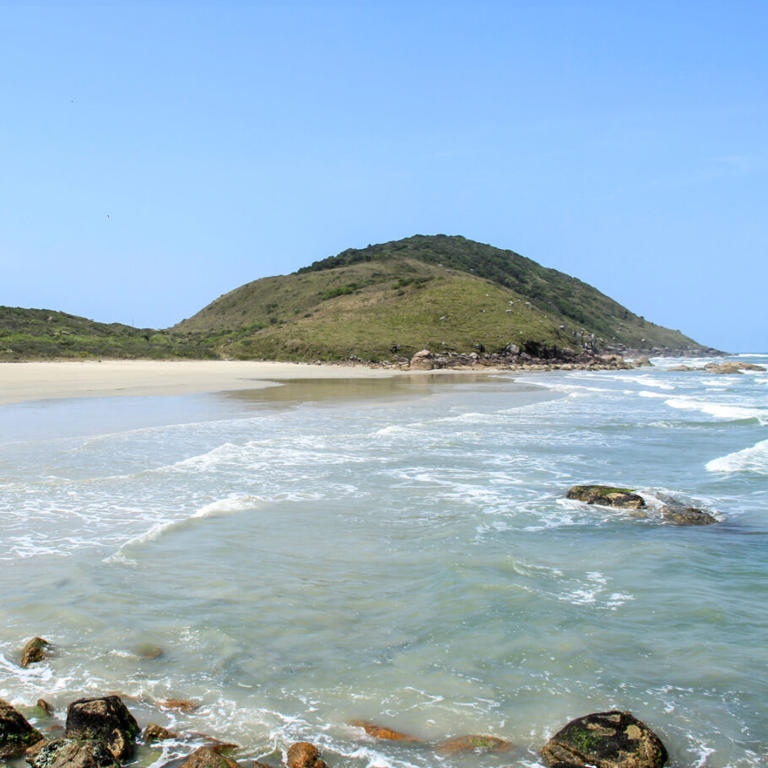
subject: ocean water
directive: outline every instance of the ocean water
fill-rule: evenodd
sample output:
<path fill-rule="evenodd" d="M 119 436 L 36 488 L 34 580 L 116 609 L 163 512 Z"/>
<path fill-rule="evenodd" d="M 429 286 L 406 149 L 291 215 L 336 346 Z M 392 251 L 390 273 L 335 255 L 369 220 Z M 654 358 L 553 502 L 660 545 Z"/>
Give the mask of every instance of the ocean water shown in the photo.
<path fill-rule="evenodd" d="M 267 390 L 208 395 L 51 401 L 0 406 L 0 696 L 23 708 L 42 696 L 54 706 L 59 723 L 72 699 L 118 691 L 138 719 L 239 744 L 238 758 L 277 759 L 296 740 L 314 741 L 331 767 L 538 766 L 538 749 L 574 716 L 614 708 L 630 710 L 662 736 L 674 767 L 764 766 L 768 752 L 768 396 L 768 371 L 734 375 L 670 371 L 676 359 L 637 371 L 401 377 L 384 380 L 289 382 Z M 683 528 L 648 519 L 564 499 L 568 486 L 589 481 L 638 488 L 652 499 L 665 494 L 717 513 L 719 525 Z M 513 744 L 504 754 L 446 755 L 439 742 L 466 734 L 495 735 Z M 55 657 L 24 670 L 16 663 L 24 640 L 40 634 L 56 645 Z M 198 737 L 139 752 L 137 764 L 158 766 L 193 749 Z M 350 721 L 367 720 L 419 738 L 415 744 L 373 740 Z M 168 698 L 192 700 L 199 706 L 188 714 L 161 707 Z M 43 730 L 58 723 L 24 709 Z M 742 358 L 768 367 L 768 355 Z"/>

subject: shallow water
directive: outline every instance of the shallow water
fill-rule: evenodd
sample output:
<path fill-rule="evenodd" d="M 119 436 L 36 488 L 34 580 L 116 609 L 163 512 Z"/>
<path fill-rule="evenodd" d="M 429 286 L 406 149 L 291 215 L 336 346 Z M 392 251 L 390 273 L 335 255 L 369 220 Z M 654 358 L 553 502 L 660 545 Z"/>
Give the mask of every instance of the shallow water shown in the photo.
<path fill-rule="evenodd" d="M 265 756 L 301 739 L 317 742 L 331 766 L 534 765 L 545 739 L 573 717 L 608 708 L 629 709 L 662 736 L 675 766 L 758 766 L 765 758 L 768 737 L 763 711 L 768 692 L 767 589 L 768 373 L 725 376 L 665 370 L 677 361 L 664 360 L 656 368 L 625 372 L 554 372 L 521 376 L 430 377 L 287 384 L 261 391 L 213 395 L 49 401 L 0 407 L 0 554 L 3 598 L 0 607 L 0 697 L 22 706 L 43 696 L 63 715 L 69 700 L 119 690 L 140 722 L 205 733 L 244 746 L 239 757 Z M 723 522 L 711 527 L 677 527 L 563 499 L 570 484 L 598 481 L 665 494 L 717 512 Z M 514 743 L 505 755 L 446 756 L 434 748 L 441 740 L 463 734 L 493 734 Z M 56 643 L 56 657 L 23 671 L 17 665 L 19 647 L 37 633 Z M 349 721 L 369 720 L 410 733 L 427 743 L 414 745 L 372 740 Z M 189 743 L 139 755 L 140 762 L 159 764 L 192 748 Z M 188 715 L 159 709 L 158 703 L 170 697 L 196 700 L 201 705 Z M 162 656 L 146 659 L 146 646 L 159 646 Z"/>

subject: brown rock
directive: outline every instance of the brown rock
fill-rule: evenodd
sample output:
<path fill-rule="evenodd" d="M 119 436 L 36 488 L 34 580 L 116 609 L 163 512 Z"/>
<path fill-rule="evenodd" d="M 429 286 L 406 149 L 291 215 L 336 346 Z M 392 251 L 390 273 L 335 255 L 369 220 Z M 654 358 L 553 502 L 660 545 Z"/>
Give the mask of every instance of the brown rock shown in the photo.
<path fill-rule="evenodd" d="M 183 713 L 189 713 L 197 709 L 200 705 L 200 703 L 187 700 L 183 700 L 174 698 L 170 698 L 159 702 L 159 706 L 165 709 L 169 709 L 181 711 Z"/>
<path fill-rule="evenodd" d="M 377 739 L 411 742 L 417 742 L 418 739 L 394 730 L 365 721 L 351 721 L 350 725 L 361 728 L 370 736 Z"/>
<path fill-rule="evenodd" d="M 620 508 L 637 509 L 645 506 L 645 500 L 630 489 L 612 487 L 600 485 L 587 485 L 585 486 L 573 486 L 567 493 L 567 498 L 580 500 L 587 503 Z"/>
<path fill-rule="evenodd" d="M 180 768 L 240 768 L 236 762 L 220 754 L 210 747 L 201 747 L 194 752 L 181 764 Z"/>
<path fill-rule="evenodd" d="M 718 523 L 718 520 L 711 514 L 697 508 L 680 505 L 666 505 L 661 508 L 661 514 L 666 522 L 676 525 L 708 525 Z"/>
<path fill-rule="evenodd" d="M 112 753 L 102 740 L 78 739 L 58 739 L 47 743 L 33 755 L 27 754 L 27 762 L 34 768 L 119 768 L 119 764 Z"/>
<path fill-rule="evenodd" d="M 503 739 L 497 737 L 485 735 L 469 735 L 451 739 L 438 745 L 438 751 L 444 754 L 451 755 L 472 752 L 478 753 L 503 752 L 510 750 L 513 747 L 511 743 Z"/>
<path fill-rule="evenodd" d="M 0 698 L 0 759 L 22 755 L 27 749 L 44 738 L 16 709 Z"/>
<path fill-rule="evenodd" d="M 434 362 L 432 353 L 428 349 L 424 349 L 414 354 L 410 361 L 410 367 L 413 369 L 426 370 L 430 370 L 434 368 Z"/>
<path fill-rule="evenodd" d="M 99 739 L 104 741 L 116 759 L 122 760 L 133 756 L 136 736 L 140 733 L 139 725 L 118 696 L 107 696 L 102 698 L 82 699 L 70 704 L 67 715 L 65 736 L 74 738 Z"/>
<path fill-rule="evenodd" d="M 591 714 L 572 721 L 551 738 L 541 751 L 544 762 L 551 768 L 566 766 L 570 768 L 585 768 L 590 765 L 596 768 L 661 768 L 667 760 L 667 751 L 658 737 L 644 724 L 628 712 L 611 711 Z"/>
<path fill-rule="evenodd" d="M 45 659 L 49 654 L 48 649 L 52 646 L 49 642 L 42 638 L 38 637 L 34 637 L 25 644 L 21 654 L 21 666 L 25 668 L 31 664 L 39 662 Z"/>
<path fill-rule="evenodd" d="M 36 704 L 48 717 L 52 717 L 54 712 L 53 707 L 44 699 L 41 698 L 37 700 Z"/>
<path fill-rule="evenodd" d="M 719 374 L 741 374 L 744 370 L 761 371 L 765 372 L 766 367 L 746 362 L 728 361 L 721 363 L 710 363 L 705 366 L 706 370 L 712 373 Z"/>
<path fill-rule="evenodd" d="M 294 744 L 289 748 L 287 756 L 287 762 L 288 768 L 327 768 L 326 764 L 319 756 L 319 752 L 315 746 L 306 742 L 300 742 Z"/>
<path fill-rule="evenodd" d="M 144 743 L 148 745 L 156 741 L 160 741 L 177 738 L 179 736 L 175 733 L 170 731 L 165 728 L 153 723 L 149 723 L 145 728 L 143 734 Z"/>

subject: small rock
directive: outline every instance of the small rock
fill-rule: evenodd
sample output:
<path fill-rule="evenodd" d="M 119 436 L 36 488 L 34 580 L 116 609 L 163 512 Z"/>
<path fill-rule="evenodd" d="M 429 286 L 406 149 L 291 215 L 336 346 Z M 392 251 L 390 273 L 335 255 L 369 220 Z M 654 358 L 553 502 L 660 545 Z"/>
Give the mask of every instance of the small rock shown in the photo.
<path fill-rule="evenodd" d="M 121 760 L 133 756 L 136 736 L 140 733 L 139 725 L 118 696 L 107 696 L 102 698 L 82 699 L 70 704 L 67 715 L 65 737 L 103 739 L 116 759 Z"/>
<path fill-rule="evenodd" d="M 148 660 L 153 660 L 159 658 L 163 655 L 163 649 L 159 646 L 151 644 L 142 644 L 136 649 L 138 657 Z"/>
<path fill-rule="evenodd" d="M 677 525 L 708 525 L 718 523 L 718 520 L 711 514 L 697 508 L 681 505 L 665 505 L 661 508 L 660 513 L 666 522 Z"/>
<path fill-rule="evenodd" d="M 0 759 L 22 755 L 27 749 L 40 741 L 44 738 L 18 711 L 4 700 L 0 699 Z"/>
<path fill-rule="evenodd" d="M 189 713 L 197 709 L 200 705 L 199 703 L 187 700 L 184 700 L 173 698 L 158 702 L 161 708 L 181 711 L 183 713 Z"/>
<path fill-rule="evenodd" d="M 210 747 L 201 747 L 194 752 L 181 764 L 180 768 L 240 768 L 236 762 L 220 754 Z"/>
<path fill-rule="evenodd" d="M 102 740 L 74 738 L 76 739 L 59 739 L 48 742 L 33 755 L 28 755 L 27 760 L 33 768 L 119 768 L 119 764 L 110 750 Z"/>
<path fill-rule="evenodd" d="M 52 646 L 49 642 L 40 637 L 34 637 L 25 644 L 21 654 L 21 666 L 25 668 L 31 664 L 39 662 L 45 659 L 48 655 L 48 649 Z"/>
<path fill-rule="evenodd" d="M 294 744 L 289 748 L 287 756 L 287 762 L 288 768 L 327 768 L 326 764 L 319 756 L 319 752 L 315 746 L 306 742 L 300 742 Z"/>
<path fill-rule="evenodd" d="M 370 736 L 377 739 L 411 742 L 417 742 L 418 739 L 394 730 L 365 721 L 351 721 L 350 725 L 361 728 Z"/>
<path fill-rule="evenodd" d="M 552 768 L 563 765 L 572 768 L 585 768 L 589 766 L 596 768 L 661 768 L 667 760 L 667 751 L 658 737 L 644 724 L 628 712 L 611 711 L 587 715 L 572 721 L 551 738 L 540 752 L 545 763 Z"/>
<path fill-rule="evenodd" d="M 168 730 L 165 728 L 153 723 L 149 723 L 145 728 L 143 734 L 144 743 L 148 745 L 157 741 L 179 738 L 177 734 Z"/>
<path fill-rule="evenodd" d="M 600 485 L 587 485 L 585 486 L 573 486 L 567 493 L 567 498 L 584 501 L 588 504 L 594 504 L 621 508 L 638 509 L 645 506 L 645 500 L 630 489 L 612 487 Z"/>
<path fill-rule="evenodd" d="M 36 705 L 49 717 L 53 716 L 54 711 L 52 706 L 44 699 L 41 698 L 37 700 Z"/>
<path fill-rule="evenodd" d="M 505 740 L 497 737 L 485 735 L 468 735 L 451 739 L 444 742 L 438 746 L 438 751 L 444 754 L 452 755 L 471 752 L 478 753 L 495 753 L 508 751 L 512 748 L 512 744 Z"/>
<path fill-rule="evenodd" d="M 641 357 L 634 360 L 634 365 L 636 368 L 643 367 L 652 367 L 653 365 L 648 357 Z"/>

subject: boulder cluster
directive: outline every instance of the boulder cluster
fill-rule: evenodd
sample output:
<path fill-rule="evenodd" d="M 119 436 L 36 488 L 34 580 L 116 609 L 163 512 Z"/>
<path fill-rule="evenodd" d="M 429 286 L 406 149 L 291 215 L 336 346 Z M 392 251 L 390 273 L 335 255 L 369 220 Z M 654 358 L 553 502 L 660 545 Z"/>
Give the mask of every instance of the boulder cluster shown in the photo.
<path fill-rule="evenodd" d="M 522 348 L 512 343 L 499 352 L 488 352 L 482 344 L 476 344 L 477 350 L 467 354 L 450 351 L 435 353 L 428 349 L 423 349 L 417 352 L 410 358 L 397 358 L 397 365 L 403 370 L 425 370 L 485 367 L 519 370 L 583 369 L 594 370 L 626 370 L 651 364 L 645 357 L 632 363 L 628 362 L 619 354 L 598 354 L 582 350 L 577 352 L 568 348 L 551 347 L 529 344 Z"/>
<path fill-rule="evenodd" d="M 642 496 L 633 489 L 615 487 L 603 485 L 578 485 L 570 488 L 565 496 L 570 499 L 582 501 L 588 504 L 622 509 L 627 510 L 635 517 L 649 518 L 656 517 L 669 524 L 678 525 L 708 525 L 717 523 L 718 519 L 711 513 L 697 508 L 688 506 L 670 497 L 661 497 L 661 504 L 654 508 L 650 507 Z"/>
<path fill-rule="evenodd" d="M 24 757 L 31 768 L 119 768 L 134 757 L 137 741 L 149 746 L 158 741 L 179 738 L 175 734 L 155 724 L 148 725 L 142 733 L 136 720 L 118 696 L 109 696 L 76 700 L 69 705 L 64 733 L 48 739 L 37 730 L 10 704 L 0 700 L 0 759 Z M 613 711 L 592 714 L 573 720 L 551 738 L 541 749 L 541 757 L 550 768 L 661 768 L 667 760 L 666 749 L 658 737 L 644 724 L 628 712 Z M 245 768 L 245 764 L 225 754 L 238 748 L 209 738 L 209 745 L 199 747 L 189 755 L 167 764 L 167 768 Z M 514 749 L 510 742 L 491 735 L 469 735 L 449 739 L 433 746 L 438 755 L 501 753 Z M 288 748 L 285 763 L 286 768 L 329 768 L 314 744 L 299 741 Z M 355 720 L 351 725 L 361 728 L 370 738 L 418 744 L 418 739 L 389 728 Z M 251 761 L 252 768 L 274 768 L 266 763 Z"/>

